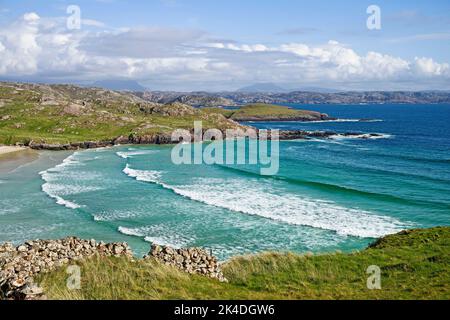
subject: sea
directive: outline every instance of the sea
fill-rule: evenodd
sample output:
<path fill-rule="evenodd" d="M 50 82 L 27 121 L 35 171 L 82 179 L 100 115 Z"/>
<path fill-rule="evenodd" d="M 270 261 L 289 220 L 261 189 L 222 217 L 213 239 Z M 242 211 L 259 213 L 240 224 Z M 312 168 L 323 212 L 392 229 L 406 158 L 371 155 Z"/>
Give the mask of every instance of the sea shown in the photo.
<path fill-rule="evenodd" d="M 171 157 L 173 146 L 146 146 L 128 145 L 74 152 L 41 152 L 38 158 L 7 172 L 0 173 L 0 242 L 20 243 L 32 239 L 52 239 L 70 236 L 107 241 L 128 242 L 137 256 L 147 254 L 151 244 L 169 245 L 175 247 L 204 247 L 223 260 L 238 255 L 252 254 L 265 251 L 289 251 L 301 253 L 350 252 L 363 249 L 377 238 L 408 229 L 450 225 L 450 105 L 385 105 L 289 105 L 294 108 L 321 111 L 339 119 L 335 121 L 313 122 L 259 122 L 245 124 L 263 129 L 335 131 L 339 133 L 327 139 L 281 141 L 279 145 L 279 172 L 273 176 L 261 175 L 259 165 L 209 164 L 175 164 Z M 351 138 L 341 134 L 346 132 L 359 133 Z"/>

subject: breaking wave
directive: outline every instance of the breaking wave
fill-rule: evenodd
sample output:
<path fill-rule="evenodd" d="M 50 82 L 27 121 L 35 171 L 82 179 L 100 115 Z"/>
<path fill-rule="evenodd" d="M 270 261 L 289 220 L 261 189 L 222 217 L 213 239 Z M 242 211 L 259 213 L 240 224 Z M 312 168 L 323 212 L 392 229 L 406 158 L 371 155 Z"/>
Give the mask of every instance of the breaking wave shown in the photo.
<path fill-rule="evenodd" d="M 193 184 L 172 186 L 165 183 L 161 180 L 161 172 L 155 171 L 139 170 L 131 169 L 128 164 L 122 172 L 139 181 L 154 183 L 172 191 L 177 194 L 195 201 L 241 213 L 258 216 L 290 224 L 307 226 L 334 231 L 341 235 L 353 236 L 365 238 L 375 238 L 398 232 L 407 226 L 396 219 L 353 208 L 347 208 L 330 201 L 309 198 L 290 193 L 285 193 L 280 190 L 275 190 L 271 184 L 266 184 L 256 179 L 222 179 L 198 178 Z"/>

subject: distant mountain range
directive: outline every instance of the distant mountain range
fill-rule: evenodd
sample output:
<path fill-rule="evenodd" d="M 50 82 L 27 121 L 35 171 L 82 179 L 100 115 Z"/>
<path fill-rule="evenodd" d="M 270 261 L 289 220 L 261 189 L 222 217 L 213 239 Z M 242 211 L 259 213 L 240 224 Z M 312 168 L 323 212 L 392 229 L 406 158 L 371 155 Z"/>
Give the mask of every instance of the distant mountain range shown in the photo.
<path fill-rule="evenodd" d="M 250 85 L 237 90 L 237 92 L 250 93 L 280 93 L 286 92 L 290 91 L 286 89 L 272 83 L 260 83 L 258 84 Z"/>
<path fill-rule="evenodd" d="M 93 87 L 97 87 L 111 90 L 120 91 L 144 91 L 148 89 L 141 85 L 136 81 L 132 80 L 100 80 L 102 81 L 97 81 L 92 84 Z"/>
<path fill-rule="evenodd" d="M 298 87 L 294 89 L 288 89 L 272 83 L 259 83 L 248 86 L 244 87 L 240 89 L 236 90 L 236 92 L 249 93 L 287 93 L 295 91 L 320 92 L 318 93 L 334 93 L 340 91 L 333 89 L 318 87 Z"/>
<path fill-rule="evenodd" d="M 233 106 L 243 105 L 251 103 L 282 104 L 304 104 L 308 105 L 319 104 L 385 104 L 389 103 L 396 104 L 450 104 L 450 92 L 440 91 L 425 91 L 421 92 L 399 91 L 342 92 L 328 93 L 298 91 L 283 93 L 249 92 L 226 92 L 214 93 L 200 92 L 188 93 L 166 92 L 157 91 L 159 92 L 141 92 L 135 94 L 148 101 L 162 103 L 180 102 L 197 107 L 210 107 Z"/>
<path fill-rule="evenodd" d="M 317 87 L 307 87 L 292 91 L 272 83 L 261 83 L 244 87 L 236 91 L 222 92 L 186 92 L 164 91 L 150 91 L 136 81 L 130 80 L 105 80 L 95 82 L 92 86 L 119 91 L 130 91 L 135 95 L 145 100 L 164 104 L 169 103 L 178 102 L 190 105 L 196 107 L 216 107 L 237 106 L 252 103 L 283 104 L 371 104 L 384 104 L 388 103 L 405 104 L 450 104 L 450 91 L 421 91 L 417 92 L 409 91 L 350 91 L 340 92 L 335 90 Z"/>

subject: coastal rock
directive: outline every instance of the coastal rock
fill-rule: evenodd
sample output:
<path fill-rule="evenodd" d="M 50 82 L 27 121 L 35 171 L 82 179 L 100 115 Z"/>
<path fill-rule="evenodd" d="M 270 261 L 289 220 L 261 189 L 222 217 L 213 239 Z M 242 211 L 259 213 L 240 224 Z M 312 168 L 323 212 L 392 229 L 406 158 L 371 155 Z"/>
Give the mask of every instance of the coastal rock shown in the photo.
<path fill-rule="evenodd" d="M 284 140 L 307 139 L 311 138 L 326 139 L 330 139 L 340 137 L 346 138 L 367 139 L 380 138 L 384 136 L 382 134 L 374 133 L 368 133 L 366 134 L 351 132 L 338 133 L 333 131 L 314 131 L 292 130 L 283 130 L 279 132 L 279 140 Z M 272 138 L 269 134 L 268 139 Z"/>
<path fill-rule="evenodd" d="M 82 114 L 85 107 L 83 105 L 75 104 L 69 104 L 68 106 L 64 107 L 63 112 L 64 114 L 74 116 L 79 116 Z"/>
<path fill-rule="evenodd" d="M 160 246 L 155 244 L 151 246 L 148 256 L 144 257 L 145 259 L 154 258 L 167 265 L 173 266 L 185 272 L 192 274 L 197 274 L 219 280 L 221 282 L 227 282 L 227 280 L 224 276 L 220 268 L 217 258 L 203 249 L 199 248 L 195 248 L 175 249 L 168 246 Z"/>
<path fill-rule="evenodd" d="M 0 299 L 8 299 L 31 300 L 44 298 L 43 290 L 33 282 L 33 277 L 39 273 L 51 271 L 58 267 L 83 259 L 96 255 L 105 256 L 125 256 L 131 258 L 132 254 L 131 250 L 126 243 L 112 243 L 106 244 L 102 242 L 98 243 L 94 240 L 83 240 L 73 237 L 69 237 L 61 240 L 41 240 L 29 241 L 16 247 L 9 243 L 0 244 Z"/>
<path fill-rule="evenodd" d="M 48 150 L 55 151 L 70 150 L 87 149 L 91 149 L 112 146 L 115 144 L 114 141 L 96 141 L 78 142 L 63 144 L 56 144 L 38 143 L 31 141 L 28 145 L 31 149 L 40 150 Z"/>

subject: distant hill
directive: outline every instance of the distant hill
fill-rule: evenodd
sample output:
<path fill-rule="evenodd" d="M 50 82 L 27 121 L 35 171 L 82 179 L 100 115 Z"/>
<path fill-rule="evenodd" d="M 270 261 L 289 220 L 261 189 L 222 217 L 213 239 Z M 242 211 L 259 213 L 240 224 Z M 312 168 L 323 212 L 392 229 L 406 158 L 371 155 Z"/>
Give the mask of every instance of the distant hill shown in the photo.
<path fill-rule="evenodd" d="M 290 91 L 283 88 L 281 87 L 272 83 L 260 83 L 258 84 L 250 85 L 237 90 L 237 92 L 256 93 L 284 93 Z"/>
<path fill-rule="evenodd" d="M 297 88 L 294 90 L 288 90 L 292 92 L 299 91 L 307 92 L 326 93 L 336 93 L 341 91 L 339 90 L 334 89 L 319 87 L 299 87 L 301 88 Z"/>
<path fill-rule="evenodd" d="M 329 93 L 334 93 L 339 92 L 339 90 L 320 87 L 294 87 L 290 86 L 286 88 L 272 83 L 259 83 L 255 84 L 241 88 L 235 91 L 237 92 L 244 93 L 286 93 L 300 91 L 306 92 Z"/>
<path fill-rule="evenodd" d="M 440 91 L 424 91 L 420 92 L 404 91 L 379 91 L 357 92 L 315 92 L 314 91 L 298 91 L 277 93 L 273 92 L 228 92 L 208 93 L 204 92 L 190 93 L 164 92 L 147 92 L 139 95 L 144 99 L 151 102 L 166 103 L 176 101 L 195 106 L 204 106 L 208 107 L 223 106 L 234 106 L 258 103 L 271 104 L 379 104 L 450 104 L 450 92 Z"/>
<path fill-rule="evenodd" d="M 141 85 L 136 81 L 132 80 L 101 80 L 103 81 L 98 81 L 94 82 L 92 86 L 107 89 L 119 91 L 143 91 L 147 90 L 146 88 Z"/>

